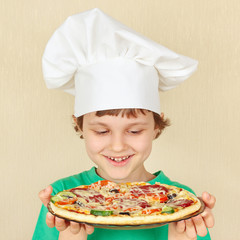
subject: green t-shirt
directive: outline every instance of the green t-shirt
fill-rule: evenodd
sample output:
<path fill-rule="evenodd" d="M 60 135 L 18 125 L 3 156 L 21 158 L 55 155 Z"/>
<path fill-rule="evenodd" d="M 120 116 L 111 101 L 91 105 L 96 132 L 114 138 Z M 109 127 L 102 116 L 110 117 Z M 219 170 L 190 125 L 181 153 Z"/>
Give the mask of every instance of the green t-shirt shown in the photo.
<path fill-rule="evenodd" d="M 160 227 L 150 229 L 130 230 L 117 230 L 107 229 L 95 228 L 93 234 L 87 236 L 89 240 L 104 240 L 108 239 L 121 240 L 147 240 L 168 240 L 168 224 Z M 76 187 L 80 185 L 89 185 L 100 180 L 104 180 L 96 174 L 96 168 L 94 167 L 89 170 L 90 171 L 85 171 L 79 174 L 74 175 L 66 178 L 61 179 L 57 181 L 52 184 L 53 190 L 53 195 L 65 189 L 68 189 Z M 48 211 L 46 207 L 42 206 L 37 223 L 34 234 L 32 240 L 57 240 L 59 235 L 59 231 L 55 228 L 49 228 L 46 224 L 46 214 Z M 157 177 L 152 180 L 148 183 L 154 184 L 155 182 L 159 182 L 170 185 L 174 185 L 178 187 L 183 188 L 193 193 L 194 193 L 190 188 L 177 182 L 171 181 L 161 170 L 153 174 Z M 197 239 L 207 240 L 211 240 L 209 233 L 204 237 L 198 237 Z"/>

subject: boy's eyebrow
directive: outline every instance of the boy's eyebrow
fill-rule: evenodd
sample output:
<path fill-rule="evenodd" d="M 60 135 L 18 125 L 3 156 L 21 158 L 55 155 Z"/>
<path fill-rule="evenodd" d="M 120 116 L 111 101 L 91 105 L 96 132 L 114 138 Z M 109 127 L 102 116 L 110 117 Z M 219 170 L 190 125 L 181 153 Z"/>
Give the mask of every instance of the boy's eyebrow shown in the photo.
<path fill-rule="evenodd" d="M 90 122 L 89 125 L 101 125 L 107 127 L 108 125 L 102 122 L 94 121 L 92 122 Z M 135 122 L 128 124 L 128 126 L 139 125 L 148 125 L 148 122 Z"/>
<path fill-rule="evenodd" d="M 90 122 L 89 125 L 100 125 L 107 126 L 107 124 L 100 122 Z"/>

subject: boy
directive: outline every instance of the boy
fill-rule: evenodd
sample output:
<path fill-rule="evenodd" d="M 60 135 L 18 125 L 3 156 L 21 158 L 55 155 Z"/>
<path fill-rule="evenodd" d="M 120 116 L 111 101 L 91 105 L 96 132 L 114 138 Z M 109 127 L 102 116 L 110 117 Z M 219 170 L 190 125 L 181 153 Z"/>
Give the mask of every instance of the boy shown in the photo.
<path fill-rule="evenodd" d="M 51 186 L 40 192 L 39 196 L 45 206 L 49 201 L 52 193 L 71 188 L 84 184 L 90 184 L 99 180 L 105 179 L 117 182 L 137 181 L 158 182 L 179 186 L 191 191 L 188 187 L 172 181 L 160 171 L 153 174 L 146 171 L 144 163 L 151 152 L 152 142 L 169 123 L 160 112 L 158 89 L 166 90 L 174 87 L 192 74 L 195 70 L 197 65 L 196 61 L 177 54 L 145 38 L 98 10 L 98 8 L 90 11 L 70 17 L 54 34 L 47 46 L 43 58 L 43 71 L 48 88 L 60 88 L 75 95 L 75 112 L 73 118 L 76 125 L 75 129 L 82 134 L 89 157 L 98 167 L 58 181 Z M 206 236 L 202 239 L 211 239 L 206 229 L 213 226 L 214 220 L 211 210 L 215 203 L 215 198 L 206 192 L 202 196 L 203 200 L 207 206 L 204 213 L 192 219 L 151 229 L 133 230 L 118 230 L 96 229 L 87 225 L 66 221 L 55 217 L 48 213 L 46 207 L 42 207 L 33 239 L 139 239 L 196 239 L 197 235 Z"/>

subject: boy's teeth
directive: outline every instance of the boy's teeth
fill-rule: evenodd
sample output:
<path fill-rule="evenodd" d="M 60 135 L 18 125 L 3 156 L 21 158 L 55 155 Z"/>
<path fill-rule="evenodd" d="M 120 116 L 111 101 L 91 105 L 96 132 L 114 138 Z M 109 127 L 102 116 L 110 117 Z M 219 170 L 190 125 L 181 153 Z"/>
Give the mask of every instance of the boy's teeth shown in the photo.
<path fill-rule="evenodd" d="M 128 157 L 118 158 L 109 157 L 110 159 L 115 161 L 118 162 L 119 162 L 126 159 L 130 157 L 131 156 L 126 156 Z"/>

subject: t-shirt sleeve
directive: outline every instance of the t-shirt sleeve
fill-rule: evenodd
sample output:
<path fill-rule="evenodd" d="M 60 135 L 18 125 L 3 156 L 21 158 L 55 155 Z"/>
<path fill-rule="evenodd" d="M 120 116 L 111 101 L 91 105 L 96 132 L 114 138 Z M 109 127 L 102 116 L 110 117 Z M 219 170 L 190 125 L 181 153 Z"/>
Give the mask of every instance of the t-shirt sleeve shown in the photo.
<path fill-rule="evenodd" d="M 46 208 L 43 204 L 40 211 L 40 212 L 35 229 L 32 240 L 47 240 L 45 239 L 57 240 L 59 235 L 59 231 L 54 227 L 55 228 L 49 228 L 46 223 L 46 215 L 48 211 L 47 206 Z M 62 183 L 61 181 L 56 181 L 55 183 L 51 184 L 53 188 L 52 196 L 53 195 L 54 195 L 58 192 L 63 190 Z"/>
<path fill-rule="evenodd" d="M 174 182 L 173 186 L 174 185 L 178 187 L 183 188 L 188 191 L 194 194 L 195 195 L 197 194 L 189 187 L 185 185 L 175 182 Z M 197 240 L 211 240 L 211 238 L 209 232 L 209 230 L 207 234 L 207 235 L 203 237 L 197 236 Z"/>
<path fill-rule="evenodd" d="M 178 187 L 183 188 L 188 191 L 194 194 L 195 195 L 197 194 L 189 187 L 185 185 L 175 182 L 174 182 L 173 186 L 174 185 Z M 207 234 L 207 235 L 203 237 L 197 236 L 197 240 L 211 240 L 211 238 L 209 232 L 209 230 Z"/>
<path fill-rule="evenodd" d="M 59 231 L 54 227 L 55 228 L 49 228 L 46 223 L 46 215 L 48 211 L 48 209 L 43 205 L 42 205 L 38 219 L 33 236 L 32 240 L 47 240 L 45 239 L 57 240 L 59 235 Z"/>
<path fill-rule="evenodd" d="M 69 177 L 60 179 L 51 184 L 53 188 L 52 196 L 65 189 L 68 189 L 76 187 L 80 185 L 88 185 L 99 180 L 103 180 L 96 174 L 94 166 L 93 168 L 88 171 L 83 172 Z M 59 236 L 59 231 L 55 228 L 49 228 L 46 223 L 46 215 L 48 211 L 48 209 L 43 205 L 40 211 L 40 212 L 32 239 L 35 240 L 57 240 Z"/>
<path fill-rule="evenodd" d="M 170 178 L 169 178 L 161 171 L 160 171 L 153 174 L 157 176 L 157 178 L 152 181 L 158 181 L 165 184 L 177 186 L 176 187 L 182 188 L 194 194 L 195 195 L 197 195 L 191 188 L 185 185 L 175 181 L 170 180 Z M 203 237 L 198 236 L 197 239 L 198 240 L 211 240 L 211 238 L 209 232 L 209 230 L 207 234 L 207 235 Z"/>

